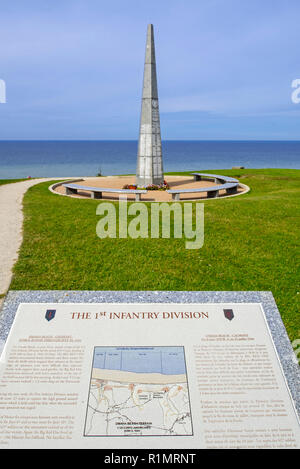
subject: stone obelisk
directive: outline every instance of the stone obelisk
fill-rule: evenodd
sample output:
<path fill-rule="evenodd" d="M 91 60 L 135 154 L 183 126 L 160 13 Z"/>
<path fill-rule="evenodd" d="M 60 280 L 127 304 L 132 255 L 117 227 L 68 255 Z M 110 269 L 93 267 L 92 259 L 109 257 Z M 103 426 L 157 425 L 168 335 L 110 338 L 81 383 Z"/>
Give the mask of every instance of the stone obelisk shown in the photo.
<path fill-rule="evenodd" d="M 146 48 L 143 83 L 142 106 L 141 110 L 140 127 L 138 150 L 136 180 L 137 186 L 145 186 L 151 184 L 162 184 L 164 179 L 163 172 L 161 139 L 158 97 L 155 54 L 153 25 L 149 23 L 147 31 L 147 37 Z"/>

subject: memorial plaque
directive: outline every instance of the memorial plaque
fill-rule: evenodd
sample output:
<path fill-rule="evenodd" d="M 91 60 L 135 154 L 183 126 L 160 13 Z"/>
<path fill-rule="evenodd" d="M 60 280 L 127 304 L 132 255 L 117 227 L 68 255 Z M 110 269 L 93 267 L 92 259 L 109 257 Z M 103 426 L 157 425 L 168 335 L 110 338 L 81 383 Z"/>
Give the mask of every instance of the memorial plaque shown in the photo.
<path fill-rule="evenodd" d="M 22 302 L 18 308 L 0 360 L 0 448 L 169 448 L 300 448 L 300 428 L 295 402 L 270 329 L 263 302 L 186 302 L 172 302 L 167 292 L 158 292 L 153 302 L 154 293 L 142 297 L 142 301 L 121 302 L 102 301 L 72 302 L 76 295 L 63 302 Z M 8 301 L 4 315 L 13 309 Z"/>

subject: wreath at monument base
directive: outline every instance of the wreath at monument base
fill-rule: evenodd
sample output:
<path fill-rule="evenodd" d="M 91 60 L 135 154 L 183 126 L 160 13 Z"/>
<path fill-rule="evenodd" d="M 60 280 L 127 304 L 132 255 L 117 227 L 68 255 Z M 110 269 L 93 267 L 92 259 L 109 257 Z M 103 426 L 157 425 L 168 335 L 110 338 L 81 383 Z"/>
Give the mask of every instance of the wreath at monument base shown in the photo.
<path fill-rule="evenodd" d="M 166 181 L 164 180 L 162 184 L 156 185 L 157 184 L 152 184 L 141 186 L 136 185 L 132 184 L 127 184 L 123 186 L 123 189 L 140 190 L 145 190 L 145 189 L 149 191 L 159 190 L 162 191 L 170 189 L 170 187 Z"/>

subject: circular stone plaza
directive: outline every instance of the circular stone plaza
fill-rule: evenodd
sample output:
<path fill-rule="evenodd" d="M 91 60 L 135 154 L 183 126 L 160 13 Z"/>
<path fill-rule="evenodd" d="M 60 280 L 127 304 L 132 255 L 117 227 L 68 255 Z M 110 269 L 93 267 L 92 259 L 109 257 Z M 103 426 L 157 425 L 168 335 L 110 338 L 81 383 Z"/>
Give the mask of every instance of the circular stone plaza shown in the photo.
<path fill-rule="evenodd" d="M 180 201 L 230 197 L 242 194 L 249 190 L 247 186 L 240 184 L 238 180 L 227 176 L 196 173 L 179 176 L 172 175 L 164 176 L 163 166 L 159 110 L 153 25 L 149 23 L 147 33 L 142 99 L 136 176 L 129 176 L 86 177 L 63 183 L 58 183 L 51 186 L 50 190 L 56 193 L 72 197 L 117 200 L 125 196 L 130 200 L 150 202 L 157 201 Z"/>
<path fill-rule="evenodd" d="M 169 187 L 167 190 L 148 190 L 122 189 L 125 187 L 133 187 L 135 184 L 135 176 L 88 177 L 67 182 L 60 182 L 53 185 L 49 188 L 53 192 L 62 195 L 79 198 L 91 198 L 118 201 L 121 195 L 126 195 L 128 201 L 139 200 L 145 202 L 163 202 L 211 199 L 216 197 L 220 198 L 236 196 L 247 192 L 249 188 L 235 179 L 219 175 L 210 175 L 196 176 L 192 174 L 183 176 L 170 175 L 166 177 L 166 181 Z"/>

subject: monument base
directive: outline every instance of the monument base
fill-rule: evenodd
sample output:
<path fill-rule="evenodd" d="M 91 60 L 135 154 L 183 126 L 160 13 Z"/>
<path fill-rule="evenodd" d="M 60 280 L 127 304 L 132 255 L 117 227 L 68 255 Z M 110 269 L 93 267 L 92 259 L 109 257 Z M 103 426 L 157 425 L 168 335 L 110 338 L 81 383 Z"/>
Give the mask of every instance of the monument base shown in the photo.
<path fill-rule="evenodd" d="M 144 178 L 136 176 L 136 185 L 139 187 L 145 187 L 153 184 L 154 185 L 163 185 L 164 181 L 164 177 L 148 178 Z"/>
<path fill-rule="evenodd" d="M 0 338 L 6 343 L 0 361 L 0 422 L 0 448 L 82 448 L 129 449 L 168 448 L 172 449 L 273 448 L 300 448 L 299 405 L 299 367 L 271 292 L 197 292 L 59 291 L 10 291 L 4 303 L 0 320 Z"/>

